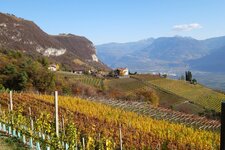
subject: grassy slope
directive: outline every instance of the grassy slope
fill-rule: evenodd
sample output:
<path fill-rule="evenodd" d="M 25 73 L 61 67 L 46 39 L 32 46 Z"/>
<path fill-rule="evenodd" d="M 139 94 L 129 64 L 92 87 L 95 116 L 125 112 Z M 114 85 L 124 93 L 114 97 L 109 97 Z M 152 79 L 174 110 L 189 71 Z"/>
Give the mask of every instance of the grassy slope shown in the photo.
<path fill-rule="evenodd" d="M 85 84 L 95 87 L 99 89 L 103 89 L 103 79 L 102 79 L 88 75 L 77 75 L 73 73 L 68 72 L 64 72 L 60 71 L 62 72 L 57 72 L 56 76 L 58 80 L 64 80 L 64 81 L 69 83 L 67 84 L 72 84 L 78 81 Z"/>
<path fill-rule="evenodd" d="M 136 75 L 131 77 L 134 78 L 145 84 L 149 87 L 153 88 L 157 93 L 160 99 L 160 106 L 168 108 L 172 108 L 173 110 L 180 111 L 188 113 L 197 114 L 204 111 L 203 107 L 199 105 L 195 104 L 188 103 L 189 100 L 181 95 L 177 95 L 177 94 L 168 90 L 166 90 L 157 85 L 152 84 L 152 82 L 157 81 L 155 80 L 163 79 L 158 76 L 150 75 L 146 75 L 142 74 L 144 75 Z"/>
<path fill-rule="evenodd" d="M 147 81 L 160 79 L 157 77 L 153 77 L 148 75 L 148 76 L 143 75 L 141 76 L 137 76 L 140 78 L 135 78 L 135 76 L 131 77 L 133 78 L 115 79 L 105 80 L 104 83 L 104 87 L 105 85 L 106 89 L 115 89 L 121 91 L 125 94 L 130 94 L 135 91 L 147 88 L 151 88 L 155 90 L 160 99 L 160 106 L 162 106 L 168 108 L 172 108 L 175 110 L 182 111 L 188 113 L 197 114 L 204 111 L 204 110 L 201 106 L 193 104 L 187 103 L 185 102 L 189 100 L 181 96 L 179 96 L 173 93 L 148 83 L 149 82 L 144 82 Z M 143 80 L 138 80 L 141 78 Z"/>
<path fill-rule="evenodd" d="M 225 99 L 225 95 L 212 90 L 201 85 L 194 85 L 184 82 L 186 81 L 182 81 L 167 79 L 159 79 L 155 80 L 149 80 L 148 82 L 158 87 L 162 88 L 171 92 L 175 94 L 183 97 L 197 104 L 204 106 L 204 107 L 209 109 L 213 109 L 217 111 L 220 111 L 220 104 L 222 99 Z"/>
<path fill-rule="evenodd" d="M 122 92 L 126 95 L 138 90 L 147 88 L 151 88 L 155 90 L 160 98 L 160 106 L 168 108 L 173 108 L 174 110 L 183 111 L 183 112 L 197 114 L 204 111 L 204 107 L 209 109 L 213 109 L 220 112 L 220 103 L 222 99 L 225 99 L 225 95 L 212 90 L 203 86 L 199 85 L 192 85 L 183 81 L 179 81 L 175 80 L 160 78 L 158 76 L 146 75 L 136 75 L 131 78 L 119 79 L 108 79 L 104 80 L 90 76 L 82 75 L 75 75 L 71 73 L 66 73 L 58 73 L 58 77 L 64 78 L 67 77 L 70 83 L 75 83 L 76 81 L 80 81 L 85 84 L 91 85 L 100 89 L 106 89 L 108 90 L 113 89 L 118 90 Z"/>
<path fill-rule="evenodd" d="M 131 93 L 133 91 L 141 89 L 146 88 L 146 85 L 145 85 L 137 80 L 132 78 L 124 78 L 122 79 L 110 79 L 105 81 L 104 84 L 107 90 L 108 89 L 114 89 L 118 90 L 127 94 Z"/>

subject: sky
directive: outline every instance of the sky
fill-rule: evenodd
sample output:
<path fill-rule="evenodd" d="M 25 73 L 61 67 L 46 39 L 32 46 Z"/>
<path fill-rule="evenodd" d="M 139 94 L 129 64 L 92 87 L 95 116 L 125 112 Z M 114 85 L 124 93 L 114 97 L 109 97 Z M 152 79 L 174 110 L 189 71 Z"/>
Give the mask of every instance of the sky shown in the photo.
<path fill-rule="evenodd" d="M 110 0 L 37 0 L 0 0 L 0 12 L 13 14 L 19 17 L 33 21 L 46 32 L 49 34 L 54 35 L 61 33 L 70 33 L 87 37 L 89 39 L 95 44 L 100 44 L 112 42 L 118 42 L 122 43 L 127 42 L 136 41 L 153 37 L 153 38 L 169 36 L 186 36 L 198 39 L 206 39 L 212 37 L 221 36 L 225 36 L 225 0 Z"/>

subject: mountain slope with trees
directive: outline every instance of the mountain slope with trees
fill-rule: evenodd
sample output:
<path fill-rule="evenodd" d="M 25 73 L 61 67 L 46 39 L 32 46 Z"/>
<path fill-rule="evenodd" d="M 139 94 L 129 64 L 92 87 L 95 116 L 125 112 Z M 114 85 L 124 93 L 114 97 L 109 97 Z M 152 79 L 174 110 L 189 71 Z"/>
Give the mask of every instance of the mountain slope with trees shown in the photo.
<path fill-rule="evenodd" d="M 40 91 L 41 92 L 52 91 L 53 88 L 54 90 L 55 84 L 55 75 L 51 72 L 48 69 L 48 59 L 44 57 L 40 57 L 35 60 L 27 55 L 22 53 L 23 52 L 12 50 L 7 50 L 0 50 L 0 61 L 1 59 L 0 68 L 0 90 L 4 90 L 7 89 L 19 91 L 24 90 Z"/>
<path fill-rule="evenodd" d="M 10 14 L 6 14 L 0 13 L 0 48 L 9 49 L 19 50 L 34 56 L 41 54 L 42 55 L 48 57 L 58 63 L 61 63 L 64 68 L 68 70 L 79 69 L 108 69 L 108 67 L 101 62 L 97 57 L 95 48 L 92 42 L 85 37 L 69 34 L 62 34 L 55 36 L 50 35 L 41 30 L 34 22 L 23 19 Z M 76 63 L 81 62 L 83 63 Z"/>

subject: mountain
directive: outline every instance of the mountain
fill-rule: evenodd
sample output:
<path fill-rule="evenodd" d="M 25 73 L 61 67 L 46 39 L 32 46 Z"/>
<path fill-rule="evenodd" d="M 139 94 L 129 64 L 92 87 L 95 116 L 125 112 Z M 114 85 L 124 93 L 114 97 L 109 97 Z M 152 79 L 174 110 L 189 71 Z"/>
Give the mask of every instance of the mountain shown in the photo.
<path fill-rule="evenodd" d="M 175 61 L 173 60 L 180 61 L 194 59 L 199 58 L 205 55 L 208 51 L 207 47 L 206 47 L 199 41 L 195 39 L 188 37 L 162 37 L 157 39 L 151 44 L 151 45 L 140 51 L 140 55 L 146 56 L 152 59 L 156 59 L 168 61 Z"/>
<path fill-rule="evenodd" d="M 152 38 L 148 38 L 150 39 L 147 39 L 135 42 L 123 43 L 109 43 L 101 45 L 97 45 L 96 47 L 97 51 L 97 54 L 102 61 L 108 65 L 112 67 L 114 63 L 117 63 L 119 59 L 123 58 L 122 57 L 130 55 L 132 53 L 145 48 L 150 45 L 155 40 Z"/>
<path fill-rule="evenodd" d="M 0 13 L 0 48 L 5 49 L 11 49 L 20 50 L 31 55 L 35 57 L 39 55 L 42 55 L 47 57 L 54 62 L 62 64 L 65 68 L 70 69 L 89 69 L 93 68 L 98 69 L 110 69 L 100 61 L 96 55 L 96 50 L 91 41 L 84 37 L 70 34 L 61 34 L 56 36 L 50 35 L 41 30 L 34 22 L 19 18 L 13 15 Z"/>
<path fill-rule="evenodd" d="M 194 69 L 208 72 L 212 72 L 225 73 L 225 60 L 224 62 L 225 54 L 225 46 L 222 47 L 214 50 L 213 50 L 214 52 L 201 58 L 195 60 L 189 61 L 190 66 Z"/>
<path fill-rule="evenodd" d="M 161 37 L 150 41 L 144 44 L 137 42 L 132 42 L 140 45 L 132 49 L 133 46 L 129 43 L 122 43 L 128 47 L 129 47 L 129 51 L 125 52 L 123 51 L 124 47 L 118 47 L 116 43 L 107 44 L 101 45 L 96 45 L 99 57 L 104 59 L 105 58 L 109 58 L 104 62 L 108 65 L 112 67 L 129 67 L 132 71 L 145 72 L 171 72 L 176 73 L 183 72 L 188 69 L 199 69 L 199 71 L 213 71 L 209 66 L 201 67 L 201 65 L 205 64 L 206 59 L 211 59 L 216 58 L 217 52 L 223 55 L 220 51 L 221 47 L 225 46 L 225 37 L 220 37 L 212 38 L 204 40 L 197 40 L 193 38 L 189 37 L 184 37 L 177 36 L 173 37 Z M 225 64 L 218 60 L 216 61 L 211 61 L 212 65 Z M 116 51 L 119 56 L 111 55 L 110 60 L 108 55 Z M 194 60 L 198 61 L 198 67 L 193 64 Z"/>
<path fill-rule="evenodd" d="M 200 41 L 204 43 L 202 44 L 206 44 L 204 45 L 209 48 L 209 49 L 213 51 L 213 50 L 217 50 L 219 48 L 223 47 L 225 44 L 225 36 L 220 36 L 222 37 L 217 37 L 211 38 L 204 40 Z"/>

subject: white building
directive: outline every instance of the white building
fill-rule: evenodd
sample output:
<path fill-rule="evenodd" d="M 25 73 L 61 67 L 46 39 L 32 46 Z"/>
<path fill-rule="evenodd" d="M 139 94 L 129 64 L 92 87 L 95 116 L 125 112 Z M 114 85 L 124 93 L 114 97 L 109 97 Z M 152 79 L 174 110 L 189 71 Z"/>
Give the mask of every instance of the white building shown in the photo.
<path fill-rule="evenodd" d="M 119 72 L 119 76 L 128 76 L 129 74 L 129 69 L 127 68 L 119 68 L 117 69 Z"/>
<path fill-rule="evenodd" d="M 50 65 L 48 68 L 50 71 L 57 71 L 59 68 L 59 66 L 55 64 Z"/>

